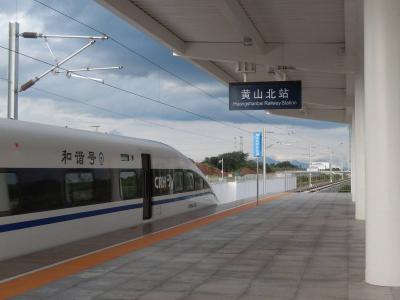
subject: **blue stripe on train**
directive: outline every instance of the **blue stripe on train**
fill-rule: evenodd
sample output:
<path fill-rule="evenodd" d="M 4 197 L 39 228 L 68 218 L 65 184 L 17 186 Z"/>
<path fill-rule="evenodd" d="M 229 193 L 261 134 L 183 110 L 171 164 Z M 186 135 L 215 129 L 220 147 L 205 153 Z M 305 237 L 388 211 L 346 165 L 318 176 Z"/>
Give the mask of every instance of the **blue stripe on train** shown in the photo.
<path fill-rule="evenodd" d="M 159 205 L 174 202 L 185 200 L 186 200 L 193 197 L 194 196 L 202 196 L 208 194 L 213 194 L 209 192 L 206 192 L 202 193 L 193 195 L 183 196 L 175 198 L 166 199 L 162 200 L 153 201 L 153 205 Z"/>
<path fill-rule="evenodd" d="M 141 203 L 137 204 L 133 204 L 115 207 L 101 209 L 90 211 L 69 214 L 32 220 L 24 221 L 13 223 L 8 224 L 0 225 L 0 233 L 5 232 L 17 230 L 27 228 L 34 227 L 56 223 L 79 219 L 89 217 L 107 214 L 122 211 L 140 208 L 142 208 L 144 204 Z M 159 205 L 179 201 L 186 200 L 193 197 L 202 196 L 208 194 L 213 194 L 209 192 L 204 193 L 168 199 L 153 201 L 153 205 Z"/>

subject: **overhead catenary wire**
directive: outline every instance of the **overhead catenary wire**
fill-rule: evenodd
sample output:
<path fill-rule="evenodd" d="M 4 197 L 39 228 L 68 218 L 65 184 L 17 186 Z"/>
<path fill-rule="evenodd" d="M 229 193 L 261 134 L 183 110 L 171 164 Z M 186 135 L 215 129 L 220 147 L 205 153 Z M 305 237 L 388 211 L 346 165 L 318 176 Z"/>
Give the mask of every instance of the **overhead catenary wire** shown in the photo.
<path fill-rule="evenodd" d="M 218 140 L 224 142 L 230 142 L 230 140 L 224 139 L 219 137 L 215 137 L 201 134 L 187 130 L 173 127 L 165 124 L 160 124 L 156 122 L 140 119 L 133 119 L 135 116 L 125 113 L 119 112 L 100 106 L 83 101 L 78 99 L 63 95 L 43 89 L 42 88 L 32 87 L 32 89 L 50 95 L 70 101 L 74 102 L 103 111 L 109 113 L 129 118 L 141 123 L 148 124 L 156 126 L 163 128 L 167 128 L 171 130 L 177 131 L 196 136 Z M 0 80 L 7 81 L 8 83 L 8 79 L 0 77 Z"/>
<path fill-rule="evenodd" d="M 157 67 L 172 76 L 180 80 L 195 89 L 196 89 L 211 98 L 215 99 L 221 103 L 228 105 L 228 102 L 224 101 L 218 96 L 214 95 L 194 84 L 188 80 L 167 69 L 158 63 L 157 63 L 150 59 L 146 56 L 142 54 L 128 46 L 124 43 L 110 35 L 98 29 L 93 26 L 86 23 L 72 16 L 41 1 L 37 0 L 32 0 L 35 2 L 79 24 L 83 26 L 100 34 L 105 35 L 112 41 L 121 47 L 133 54 L 143 59 L 149 63 Z M 266 122 L 265 121 L 245 111 L 238 111 L 241 113 L 262 123 Z"/>
<path fill-rule="evenodd" d="M 125 113 L 119 112 L 105 108 L 105 107 L 87 103 L 87 102 L 76 99 L 66 96 L 65 96 L 52 92 L 39 88 L 33 88 L 37 91 L 51 95 L 71 101 L 106 112 L 124 117 L 126 117 L 138 122 L 155 126 L 163 128 L 167 128 L 171 130 L 180 132 L 195 136 L 221 141 L 225 143 L 229 141 L 229 140 L 217 137 L 201 134 L 187 130 L 178 128 L 163 124 L 160 124 L 156 122 L 140 119 L 133 119 L 135 116 Z"/>
<path fill-rule="evenodd" d="M 144 55 L 133 49 L 114 37 L 98 29 L 93 26 L 86 23 L 74 17 L 39 0 L 32 0 L 35 2 L 50 10 L 51 10 L 83 26 L 98 33 L 103 35 L 107 35 L 109 39 L 123 48 L 135 55 L 143 59 L 167 73 L 176 78 L 180 80 L 193 88 L 198 90 L 204 94 L 224 104 L 229 104 L 218 97 L 212 94 L 199 87 L 186 79 L 172 72 L 161 65 L 155 62 Z M 252 118 L 259 122 L 264 123 L 265 121 L 251 114 L 246 111 L 239 111 L 239 112 Z M 276 126 L 272 125 L 267 125 L 271 128 L 278 130 L 282 130 Z M 315 143 L 312 143 L 321 147 L 326 148 L 327 146 Z M 302 137 L 306 140 L 308 138 Z"/>
<path fill-rule="evenodd" d="M 80 100 L 43 89 L 42 88 L 32 87 L 32 89 L 36 90 L 43 93 L 57 97 L 74 102 L 90 107 L 106 112 L 117 115 L 133 119 L 135 116 L 125 113 L 119 112 L 100 106 L 93 104 L 88 103 L 84 101 Z M 140 119 L 141 120 L 135 119 L 134 120 L 140 123 L 148 124 L 159 127 L 164 128 L 168 128 L 168 129 L 196 136 L 218 140 L 225 143 L 229 143 L 232 141 L 225 139 L 201 134 L 187 130 L 173 127 L 164 124 L 160 124 L 156 122 Z M 309 149 L 304 146 L 304 147 L 296 145 L 292 145 L 289 147 L 304 150 Z M 7 81 L 8 83 L 8 79 L 0 77 L 0 80 Z M 286 145 L 274 144 L 277 147 L 282 146 Z M 321 155 L 321 153 L 314 153 L 315 154 Z M 277 139 L 271 139 L 274 141 Z M 0 48 L 2 47 L 0 44 Z"/>
<path fill-rule="evenodd" d="M 210 97 L 215 99 L 224 104 L 228 103 L 224 101 L 220 97 L 212 94 L 198 86 L 181 76 L 180 76 L 164 67 L 158 63 L 152 60 L 146 56 L 126 45 L 126 44 L 112 36 L 111 36 L 103 31 L 98 29 L 93 26 L 86 23 L 50 5 L 39 0 L 32 0 L 40 5 L 61 15 L 89 29 L 102 35 L 107 35 L 112 41 L 128 51 L 133 54 L 143 59 L 149 63 L 157 67 L 172 76 L 180 80 L 195 89 Z M 245 111 L 240 111 L 240 113 L 244 114 L 262 123 L 265 121 Z M 314 142 L 310 142 L 314 145 L 317 145 L 326 149 L 325 145 L 318 144 Z M 231 125 L 237 129 L 250 133 L 251 132 L 238 127 Z M 267 125 L 271 128 L 278 129 L 278 126 L 271 125 Z M 121 88 L 120 91 L 125 92 L 132 92 Z M 216 120 L 215 121 L 228 125 L 224 122 Z M 135 95 L 140 97 L 144 95 L 136 95 L 136 93 L 132 93 Z M 117 88 L 120 88 L 110 85 L 110 87 Z M 308 138 L 303 137 L 304 139 L 308 139 L 310 141 Z"/>
<path fill-rule="evenodd" d="M 209 116 L 194 112 L 187 109 L 176 106 L 154 98 L 143 95 L 115 85 L 95 81 L 95 82 L 125 93 L 136 96 L 142 99 L 156 103 L 188 114 L 198 117 L 198 118 L 207 120 L 218 123 L 224 126 L 236 129 L 247 133 L 251 133 L 251 131 L 241 128 L 213 118 Z M 20 55 L 33 60 L 51 66 L 55 65 L 51 63 L 37 58 L 24 53 L 20 51 L 14 51 Z M 8 51 L 12 51 L 7 47 L 0 45 L 0 48 Z M 68 70 L 62 67 L 58 68 L 67 72 Z"/>

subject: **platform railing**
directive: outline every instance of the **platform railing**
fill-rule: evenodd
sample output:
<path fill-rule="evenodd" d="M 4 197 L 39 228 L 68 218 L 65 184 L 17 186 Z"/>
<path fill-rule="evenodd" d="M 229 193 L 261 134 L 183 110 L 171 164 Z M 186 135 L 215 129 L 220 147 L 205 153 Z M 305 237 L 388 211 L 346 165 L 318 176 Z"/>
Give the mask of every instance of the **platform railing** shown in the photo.
<path fill-rule="evenodd" d="M 222 177 L 220 176 L 206 176 L 207 179 L 209 183 L 213 184 L 225 182 L 237 182 L 252 181 L 256 180 L 257 176 L 256 174 L 246 174 L 248 175 L 240 176 L 227 176 L 222 179 Z M 287 176 L 294 176 L 294 174 L 288 171 L 289 172 L 284 172 L 268 173 L 266 176 L 266 180 L 272 179 L 275 178 L 281 178 Z M 262 180 L 263 178 L 262 174 L 259 174 L 258 178 L 260 179 L 258 180 Z"/>
<path fill-rule="evenodd" d="M 348 184 L 343 184 L 340 192 L 351 192 L 351 187 L 349 180 L 351 177 L 351 172 L 347 171 L 320 171 L 316 172 L 298 171 L 281 171 L 267 174 L 266 180 L 267 182 L 274 181 L 278 182 L 279 180 L 284 186 L 284 191 L 305 190 L 309 188 L 313 188 L 329 184 L 330 183 L 335 183 L 343 181 L 348 181 Z M 250 174 L 243 176 L 229 176 L 222 178 L 219 176 L 207 176 L 208 181 L 213 185 L 231 182 L 247 182 L 256 181 L 257 175 L 255 174 Z M 262 174 L 259 177 L 259 183 L 261 187 L 263 184 L 263 179 Z M 291 179 L 295 176 L 295 180 Z"/>
<path fill-rule="evenodd" d="M 221 203 L 247 199 L 256 198 L 257 194 L 257 183 L 256 176 L 246 176 L 244 177 L 237 177 L 230 181 L 225 181 L 219 180 L 212 182 L 211 180 L 211 186 L 214 192 Z M 261 197 L 267 195 L 288 191 L 297 190 L 296 176 L 293 174 L 284 173 L 274 174 L 275 175 L 270 174 L 268 175 L 264 184 L 262 176 L 259 176 L 258 185 L 259 196 Z"/>
<path fill-rule="evenodd" d="M 351 185 L 349 180 L 351 177 L 351 172 L 347 171 L 328 171 L 310 172 L 300 171 L 295 173 L 297 180 L 297 189 L 301 190 L 304 189 L 316 187 L 326 185 L 330 183 L 336 183 L 344 181 L 348 184 L 344 184 L 341 192 L 351 192 Z"/>

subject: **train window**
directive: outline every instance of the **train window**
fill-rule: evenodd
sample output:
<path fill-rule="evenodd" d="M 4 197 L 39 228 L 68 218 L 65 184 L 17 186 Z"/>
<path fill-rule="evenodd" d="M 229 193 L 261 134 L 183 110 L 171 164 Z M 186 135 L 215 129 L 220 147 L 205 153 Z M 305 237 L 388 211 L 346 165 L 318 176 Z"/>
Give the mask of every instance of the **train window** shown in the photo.
<path fill-rule="evenodd" d="M 138 197 L 138 178 L 136 172 L 132 170 L 133 171 L 121 171 L 120 174 L 120 188 L 121 198 L 122 200 L 133 199 Z"/>
<path fill-rule="evenodd" d="M 27 213 L 50 210 L 63 207 L 64 203 L 63 202 L 64 172 L 59 169 L 27 169 L 18 169 L 20 196 L 20 202 L 17 209 L 17 213 Z"/>
<path fill-rule="evenodd" d="M 19 203 L 18 186 L 18 179 L 15 173 L 0 173 L 0 216 L 9 215 L 18 207 Z"/>
<path fill-rule="evenodd" d="M 111 198 L 112 187 L 111 176 L 112 178 L 111 173 L 109 169 L 105 169 L 97 168 L 98 169 L 93 169 L 94 179 L 95 179 L 94 186 L 95 193 L 94 196 L 94 200 L 93 204 L 96 203 L 101 203 L 110 202 L 112 197 Z"/>
<path fill-rule="evenodd" d="M 129 154 L 120 154 L 121 161 L 129 161 Z"/>
<path fill-rule="evenodd" d="M 94 202 L 94 180 L 92 172 L 73 172 L 65 174 L 66 196 L 66 200 L 68 204 L 73 206 L 82 205 L 92 202 Z"/>
<path fill-rule="evenodd" d="M 202 190 L 204 188 L 203 185 L 203 180 L 201 176 L 197 174 L 196 173 L 195 180 L 195 190 Z"/>
<path fill-rule="evenodd" d="M 189 171 L 184 171 L 184 190 L 187 191 L 193 191 L 194 189 L 194 176 L 193 172 Z"/>
<path fill-rule="evenodd" d="M 179 171 L 175 170 L 174 173 L 174 192 L 177 193 L 182 192 L 183 190 L 183 171 Z"/>

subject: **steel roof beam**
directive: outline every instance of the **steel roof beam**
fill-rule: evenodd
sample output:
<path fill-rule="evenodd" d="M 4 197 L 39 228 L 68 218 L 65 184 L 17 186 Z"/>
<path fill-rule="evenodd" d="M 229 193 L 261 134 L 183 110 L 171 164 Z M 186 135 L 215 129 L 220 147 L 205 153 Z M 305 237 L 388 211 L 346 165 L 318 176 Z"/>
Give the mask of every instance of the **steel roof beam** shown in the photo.
<path fill-rule="evenodd" d="M 205 60 L 209 60 L 219 62 L 231 62 L 244 61 L 267 65 L 283 65 L 306 71 L 337 73 L 352 73 L 354 70 L 354 56 L 344 55 L 344 44 L 264 44 L 267 52 L 263 54 L 259 54 L 253 47 L 247 47 L 240 43 L 216 43 L 194 42 L 185 42 L 185 50 L 182 55 L 190 59 Z"/>
<path fill-rule="evenodd" d="M 127 0 L 95 0 L 99 3 L 114 13 L 122 18 L 126 21 L 131 24 L 153 37 L 162 43 L 166 46 L 173 49 L 176 53 L 183 53 L 185 49 L 185 42 L 153 18 L 138 7 L 132 2 Z"/>
<path fill-rule="evenodd" d="M 191 61 L 197 66 L 207 72 L 214 77 L 224 83 L 239 81 L 240 81 L 240 79 L 227 72 L 226 72 L 214 63 L 210 61 L 192 59 Z"/>
<path fill-rule="evenodd" d="M 243 41 L 246 38 L 251 38 L 252 42 L 253 42 L 255 47 L 247 47 L 256 49 L 257 53 L 265 53 L 265 48 L 264 41 L 261 35 L 255 26 L 253 22 L 252 22 L 243 8 L 237 0 L 218 0 L 214 2 L 219 8 L 220 11 L 226 18 L 231 24 L 234 27 L 243 34 Z"/>

